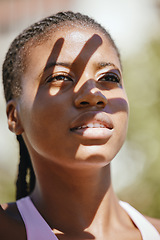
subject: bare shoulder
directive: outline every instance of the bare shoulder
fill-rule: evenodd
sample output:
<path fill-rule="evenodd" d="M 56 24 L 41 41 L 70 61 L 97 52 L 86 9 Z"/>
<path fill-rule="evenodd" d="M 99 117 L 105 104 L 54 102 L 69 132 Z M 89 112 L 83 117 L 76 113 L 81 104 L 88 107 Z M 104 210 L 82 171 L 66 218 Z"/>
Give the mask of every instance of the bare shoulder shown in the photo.
<path fill-rule="evenodd" d="M 12 218 L 17 218 L 19 215 L 19 213 L 15 202 L 11 203 L 6 203 L 1 205 L 1 208 L 3 212 L 4 213 L 9 216 L 14 217 Z"/>
<path fill-rule="evenodd" d="M 156 228 L 159 233 L 160 233 L 160 219 L 153 218 L 145 216 L 148 221 Z"/>
<path fill-rule="evenodd" d="M 16 203 L 9 203 L 11 204 L 6 204 L 0 205 L 0 223 L 1 221 L 0 228 L 0 239 L 7 239 L 5 240 L 14 239 L 20 239 L 25 240 L 26 238 L 25 228 L 22 220 L 16 205 Z"/>

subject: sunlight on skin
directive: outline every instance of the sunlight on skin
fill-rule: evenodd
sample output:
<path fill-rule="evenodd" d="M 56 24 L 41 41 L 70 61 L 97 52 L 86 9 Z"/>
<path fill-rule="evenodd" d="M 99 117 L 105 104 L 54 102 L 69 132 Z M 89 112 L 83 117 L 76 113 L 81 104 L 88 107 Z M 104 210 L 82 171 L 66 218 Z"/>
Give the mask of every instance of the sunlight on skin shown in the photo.
<path fill-rule="evenodd" d="M 68 68 L 69 74 L 68 74 L 69 76 L 72 72 L 72 68 L 79 62 L 82 57 L 84 59 L 83 63 L 79 72 L 78 79 L 76 79 L 78 83 L 78 80 L 81 76 L 83 73 L 84 69 L 85 69 L 88 62 L 91 57 L 96 51 L 102 43 L 103 42 L 101 37 L 99 35 L 95 34 L 84 44 L 86 45 L 82 46 L 82 49 L 73 62 Z M 85 38 L 84 34 L 83 34 L 79 32 L 71 32 L 70 37 L 70 41 L 71 39 L 73 43 L 75 41 L 78 43 L 84 42 L 86 38 Z M 56 89 L 54 86 L 54 90 L 52 87 L 49 91 L 49 92 L 51 96 L 55 96 L 59 92 L 60 88 L 57 87 Z M 49 62 L 52 55 L 52 53 L 51 54 L 47 62 Z M 63 66 L 64 69 L 65 67 L 67 71 L 67 67 Z M 86 55 L 87 52 L 89 52 L 87 56 Z M 52 72 L 54 70 L 54 66 L 53 68 Z M 54 50 L 55 46 L 53 49 Z M 53 52 L 55 51 L 51 51 Z"/>
<path fill-rule="evenodd" d="M 23 82 L 23 88 L 28 90 L 24 92 L 21 102 L 21 113 L 21 120 L 26 125 L 27 139 L 31 137 L 32 141 L 31 148 L 43 155 L 49 159 L 54 157 L 54 161 L 73 166 L 72 162 L 77 166 L 86 159 L 86 166 L 88 162 L 91 166 L 91 160 L 90 156 L 94 156 L 93 165 L 99 162 L 98 158 L 100 157 L 103 165 L 107 157 L 107 165 L 116 154 L 115 147 L 112 152 L 112 138 L 115 145 L 116 137 L 122 135 L 122 139 L 118 139 L 118 151 L 123 142 L 126 132 L 126 125 L 128 121 L 128 105 L 122 78 L 120 62 L 116 51 L 112 46 L 104 34 L 98 31 L 79 29 L 75 28 L 68 30 L 62 28 L 58 33 L 56 37 L 54 35 L 44 44 L 37 46 L 32 51 L 32 55 L 28 58 L 29 64 L 25 73 L 25 79 Z M 58 141 L 62 142 L 63 137 L 67 138 L 64 146 L 64 153 L 59 148 Z M 99 127 L 83 127 L 89 123 L 103 125 Z M 32 121 L 27 121 L 26 111 L 29 111 Z M 124 130 L 119 124 L 120 120 L 124 122 Z M 114 124 L 120 127 L 115 128 L 110 123 L 113 119 Z M 80 34 L 81 38 L 79 42 L 75 41 Z M 54 150 L 52 144 L 55 140 L 56 146 Z M 110 76 L 114 76 L 113 81 L 109 81 Z M 29 129 L 34 125 L 34 133 Z M 37 137 L 42 140 L 37 145 Z M 53 130 L 46 131 L 49 125 Z M 85 102 L 89 104 L 89 108 L 86 108 Z M 44 130 L 40 119 L 43 119 Z M 47 145 L 45 139 L 49 139 Z M 68 153 L 72 147 L 73 151 Z M 50 134 L 54 131 L 54 136 Z M 107 143 L 107 148 L 104 147 Z M 69 163 L 67 164 L 66 157 Z"/>
<path fill-rule="evenodd" d="M 53 96 L 57 95 L 60 89 L 58 88 L 60 87 L 55 88 L 54 86 L 54 90 L 52 87 L 49 91 L 49 93 L 52 97 Z"/>

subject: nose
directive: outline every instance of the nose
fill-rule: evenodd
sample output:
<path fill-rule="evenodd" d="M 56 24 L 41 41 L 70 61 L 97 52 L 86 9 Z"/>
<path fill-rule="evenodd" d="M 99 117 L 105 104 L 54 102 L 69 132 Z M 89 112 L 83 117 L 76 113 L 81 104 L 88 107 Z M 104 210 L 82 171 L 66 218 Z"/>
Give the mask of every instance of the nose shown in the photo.
<path fill-rule="evenodd" d="M 96 83 L 92 83 L 94 82 L 92 80 L 88 80 L 88 82 L 87 82 L 76 92 L 76 96 L 74 100 L 75 106 L 78 108 L 95 107 L 100 108 L 104 108 L 108 102 L 107 98 L 104 95 L 96 86 Z"/>

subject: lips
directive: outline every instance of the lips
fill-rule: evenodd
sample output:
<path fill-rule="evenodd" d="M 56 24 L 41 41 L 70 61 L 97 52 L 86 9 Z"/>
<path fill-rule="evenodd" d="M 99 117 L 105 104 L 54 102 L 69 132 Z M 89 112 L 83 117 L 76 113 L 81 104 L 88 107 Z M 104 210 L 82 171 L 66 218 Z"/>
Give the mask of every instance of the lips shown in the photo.
<path fill-rule="evenodd" d="M 71 122 L 71 126 L 70 130 L 74 133 L 86 138 L 93 139 L 104 138 L 108 138 L 111 136 L 113 129 L 113 123 L 111 119 L 108 115 L 108 114 L 104 112 L 100 112 L 92 111 L 93 112 L 88 112 L 82 113 Z"/>
<path fill-rule="evenodd" d="M 79 129 L 92 128 L 105 128 L 104 124 L 100 123 L 96 122 L 98 123 L 90 123 L 86 125 L 80 126 L 76 129 Z"/>

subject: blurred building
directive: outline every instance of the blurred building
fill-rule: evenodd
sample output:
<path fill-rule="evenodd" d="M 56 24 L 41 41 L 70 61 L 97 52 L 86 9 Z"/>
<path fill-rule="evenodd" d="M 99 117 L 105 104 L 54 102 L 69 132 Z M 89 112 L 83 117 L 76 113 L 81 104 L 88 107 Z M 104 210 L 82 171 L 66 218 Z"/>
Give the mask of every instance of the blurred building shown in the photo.
<path fill-rule="evenodd" d="M 0 34 L 5 34 L 11 31 L 12 30 L 19 28 L 23 25 L 27 23 L 29 24 L 33 21 L 36 21 L 37 19 L 50 14 L 54 13 L 58 11 L 65 10 L 69 9 L 72 2 L 72 0 L 57 0 L 59 1 L 53 0 L 0 0 Z"/>

